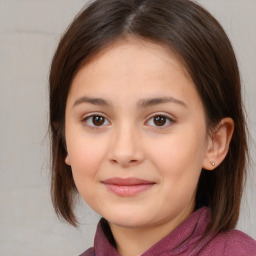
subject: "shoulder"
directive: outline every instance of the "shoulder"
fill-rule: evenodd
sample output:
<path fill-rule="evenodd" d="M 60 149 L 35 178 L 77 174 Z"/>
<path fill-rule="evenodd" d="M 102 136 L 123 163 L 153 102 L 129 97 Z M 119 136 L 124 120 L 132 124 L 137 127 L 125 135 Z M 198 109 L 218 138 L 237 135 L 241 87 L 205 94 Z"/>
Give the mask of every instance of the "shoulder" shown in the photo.
<path fill-rule="evenodd" d="M 90 248 L 80 255 L 81 256 L 95 256 L 95 252 L 93 247 Z"/>
<path fill-rule="evenodd" d="M 209 255 L 221 255 L 244 256 L 256 256 L 256 242 L 255 240 L 244 233 L 240 231 L 236 230 L 230 230 L 232 231 L 222 232 L 216 235 L 207 245 L 206 251 L 208 251 Z"/>

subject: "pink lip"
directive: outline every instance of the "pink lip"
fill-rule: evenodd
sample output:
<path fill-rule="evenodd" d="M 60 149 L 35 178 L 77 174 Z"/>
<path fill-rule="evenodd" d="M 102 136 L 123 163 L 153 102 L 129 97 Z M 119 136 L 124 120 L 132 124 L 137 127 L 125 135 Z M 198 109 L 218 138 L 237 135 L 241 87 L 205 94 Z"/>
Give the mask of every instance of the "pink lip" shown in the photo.
<path fill-rule="evenodd" d="M 119 196 L 127 197 L 130 196 L 134 196 L 149 189 L 156 184 L 154 182 L 140 179 L 136 178 L 112 178 L 110 179 L 104 180 L 102 183 L 106 186 L 108 190 Z"/>

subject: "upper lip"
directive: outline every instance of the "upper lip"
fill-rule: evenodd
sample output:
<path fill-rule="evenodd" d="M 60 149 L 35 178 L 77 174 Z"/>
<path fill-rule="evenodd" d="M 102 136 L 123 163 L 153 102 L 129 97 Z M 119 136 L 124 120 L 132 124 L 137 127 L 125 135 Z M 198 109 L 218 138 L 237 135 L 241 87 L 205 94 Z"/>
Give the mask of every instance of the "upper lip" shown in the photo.
<path fill-rule="evenodd" d="M 102 181 L 102 183 L 107 184 L 122 186 L 129 186 L 140 185 L 151 184 L 155 184 L 155 182 L 150 181 L 137 178 L 123 178 L 116 177 L 112 178 Z"/>

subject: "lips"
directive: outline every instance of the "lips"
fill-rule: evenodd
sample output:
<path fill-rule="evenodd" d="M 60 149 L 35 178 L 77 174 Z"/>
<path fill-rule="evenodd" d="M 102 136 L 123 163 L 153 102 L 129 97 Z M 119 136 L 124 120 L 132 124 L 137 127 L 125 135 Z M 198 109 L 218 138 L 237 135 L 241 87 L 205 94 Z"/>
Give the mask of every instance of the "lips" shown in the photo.
<path fill-rule="evenodd" d="M 155 184 L 155 182 L 140 179 L 136 178 L 119 178 L 115 177 L 115 178 L 108 179 L 101 182 L 106 186 L 106 187 L 109 191 L 119 196 L 125 197 L 134 196 L 146 191 L 153 187 Z"/>

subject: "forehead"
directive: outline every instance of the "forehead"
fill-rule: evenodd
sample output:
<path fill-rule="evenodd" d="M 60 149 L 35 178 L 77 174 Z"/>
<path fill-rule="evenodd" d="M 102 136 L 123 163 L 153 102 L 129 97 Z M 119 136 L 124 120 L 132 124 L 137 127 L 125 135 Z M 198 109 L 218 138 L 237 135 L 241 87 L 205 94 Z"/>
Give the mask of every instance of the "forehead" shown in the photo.
<path fill-rule="evenodd" d="M 172 69 L 183 74 L 185 79 L 192 81 L 183 61 L 169 46 L 156 42 L 154 42 L 135 37 L 128 37 L 128 38 L 116 40 L 95 54 L 89 60 L 85 60 L 81 65 L 73 80 L 71 86 L 81 78 L 81 73 L 84 79 L 86 75 L 99 79 L 108 77 L 112 79 L 111 74 L 115 76 L 115 79 L 128 78 L 132 74 L 142 75 L 144 79 L 156 78 L 158 76 L 163 76 L 164 72 L 168 71 L 168 67 L 172 66 Z M 172 73 L 173 77 L 176 74 Z"/>

